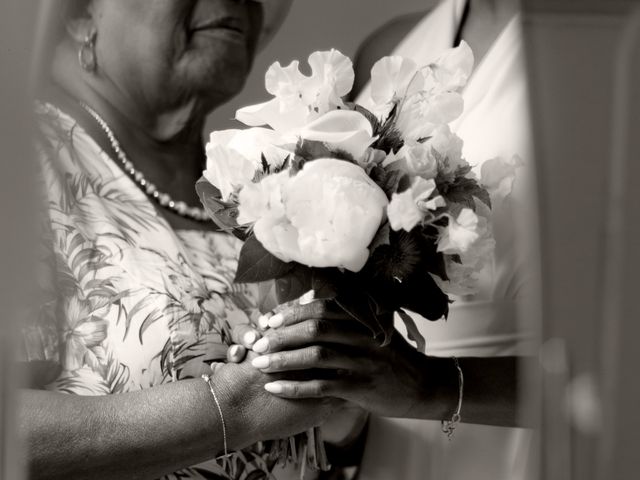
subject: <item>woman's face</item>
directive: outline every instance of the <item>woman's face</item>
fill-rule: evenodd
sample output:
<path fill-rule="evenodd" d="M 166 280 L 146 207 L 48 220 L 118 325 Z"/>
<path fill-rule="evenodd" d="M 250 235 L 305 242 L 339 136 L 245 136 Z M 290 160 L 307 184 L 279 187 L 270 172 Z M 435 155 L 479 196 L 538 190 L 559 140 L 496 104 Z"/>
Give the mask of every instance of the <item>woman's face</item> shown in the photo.
<path fill-rule="evenodd" d="M 96 51 L 100 73 L 108 78 L 125 96 L 149 109 L 171 109 L 192 101 L 200 102 L 204 107 L 210 109 L 224 102 L 240 91 L 251 66 L 262 27 L 263 14 L 260 2 L 239 0 L 92 0 L 89 8 L 97 29 Z"/>

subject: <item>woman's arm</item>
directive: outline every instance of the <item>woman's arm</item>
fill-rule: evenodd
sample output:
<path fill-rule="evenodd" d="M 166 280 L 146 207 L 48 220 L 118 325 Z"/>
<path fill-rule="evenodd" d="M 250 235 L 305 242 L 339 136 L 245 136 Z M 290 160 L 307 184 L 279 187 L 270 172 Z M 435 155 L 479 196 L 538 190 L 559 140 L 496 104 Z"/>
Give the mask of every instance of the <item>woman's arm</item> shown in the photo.
<path fill-rule="evenodd" d="M 24 389 L 21 400 L 20 430 L 27 443 L 30 478 L 65 479 L 102 479 L 155 478 L 223 454 L 223 438 L 221 421 L 208 385 L 200 378 L 163 385 L 133 393 L 95 397 L 87 397 Z M 274 397 L 266 393 L 263 387 L 268 378 L 246 364 L 218 366 L 212 380 L 225 417 L 229 450 L 241 449 L 260 440 L 285 437 L 319 424 L 329 415 L 335 402 L 318 401 L 293 402 Z"/>
<path fill-rule="evenodd" d="M 294 305 L 279 312 L 269 331 L 252 348 L 263 356 L 253 360 L 253 365 L 262 371 L 271 373 L 319 369 L 314 381 L 283 380 L 270 383 L 265 387 L 272 393 L 284 398 L 307 398 L 338 397 L 354 402 L 365 409 L 382 416 L 443 420 L 449 420 L 455 411 L 459 396 L 458 372 L 453 359 L 426 356 L 417 351 L 397 332 L 387 347 L 381 347 L 359 323 L 344 317 L 339 319 L 319 301 L 306 305 Z M 515 357 L 495 357 L 491 358 L 459 358 L 464 378 L 462 422 L 515 427 L 518 421 L 519 362 L 527 360 Z"/>

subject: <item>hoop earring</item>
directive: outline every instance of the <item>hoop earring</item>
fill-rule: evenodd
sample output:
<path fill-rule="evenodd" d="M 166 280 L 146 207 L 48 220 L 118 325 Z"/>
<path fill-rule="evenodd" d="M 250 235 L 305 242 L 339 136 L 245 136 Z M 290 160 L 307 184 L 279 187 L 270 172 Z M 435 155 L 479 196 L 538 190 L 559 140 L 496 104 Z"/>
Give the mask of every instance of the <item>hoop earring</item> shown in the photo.
<path fill-rule="evenodd" d="M 93 73 L 96 69 L 97 65 L 95 49 L 95 43 L 97 32 L 93 31 L 92 33 L 88 34 L 83 42 L 80 47 L 78 53 L 78 60 L 80 65 L 86 72 Z"/>

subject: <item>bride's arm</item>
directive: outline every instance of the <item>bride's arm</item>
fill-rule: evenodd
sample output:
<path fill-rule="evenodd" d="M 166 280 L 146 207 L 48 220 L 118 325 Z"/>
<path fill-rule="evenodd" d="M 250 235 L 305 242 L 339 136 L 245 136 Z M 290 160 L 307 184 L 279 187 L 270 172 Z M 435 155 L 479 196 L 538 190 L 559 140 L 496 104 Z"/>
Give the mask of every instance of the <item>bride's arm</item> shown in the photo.
<path fill-rule="evenodd" d="M 95 397 L 86 397 L 35 390 L 22 390 L 20 400 L 20 433 L 26 442 L 30 478 L 71 479 L 155 478 L 215 457 L 223 453 L 222 425 L 209 386 L 201 379 L 192 379 L 159 386 L 137 392 Z M 286 437 L 320 423 L 331 412 L 328 403 L 306 402 L 300 404 L 284 400 L 275 400 L 262 389 L 267 377 L 246 364 L 220 366 L 212 378 L 225 418 L 229 450 L 240 449 L 261 440 Z"/>
<path fill-rule="evenodd" d="M 328 373 L 316 375 L 316 379 L 308 381 L 282 380 L 265 386 L 272 393 L 283 398 L 304 398 L 337 397 L 352 401 L 367 410 L 382 416 L 442 420 L 450 419 L 456 409 L 459 394 L 458 371 L 452 359 L 426 356 L 417 351 L 396 331 L 389 346 L 382 347 L 355 320 L 326 318 L 334 314 L 324 314 L 320 301 L 306 306 L 297 306 L 282 312 L 281 326 L 266 332 L 264 338 L 254 345 L 254 350 L 263 355 L 252 363 L 264 372 L 282 372 L 319 369 Z M 504 426 L 516 426 L 521 420 L 518 415 L 519 367 L 529 359 L 518 357 L 469 358 L 459 358 L 464 380 L 463 397 L 461 416 L 463 422 Z"/>

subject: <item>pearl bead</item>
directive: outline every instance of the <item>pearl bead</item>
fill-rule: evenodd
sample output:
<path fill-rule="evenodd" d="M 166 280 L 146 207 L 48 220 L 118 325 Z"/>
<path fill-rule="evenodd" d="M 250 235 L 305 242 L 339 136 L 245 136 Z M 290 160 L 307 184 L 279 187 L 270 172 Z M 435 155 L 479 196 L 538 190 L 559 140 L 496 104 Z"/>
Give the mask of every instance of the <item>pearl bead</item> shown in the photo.
<path fill-rule="evenodd" d="M 125 171 L 130 175 L 146 194 L 150 196 L 154 199 L 162 206 L 170 209 L 185 217 L 191 218 L 198 221 L 211 221 L 205 209 L 194 207 L 190 207 L 184 202 L 180 201 L 176 202 L 166 193 L 161 193 L 157 190 L 156 186 L 146 180 L 142 172 L 136 170 L 134 164 L 130 161 L 121 147 L 112 130 L 103 118 L 89 106 L 82 102 L 80 106 L 88 112 L 103 130 L 110 142 L 112 148 Z"/>

